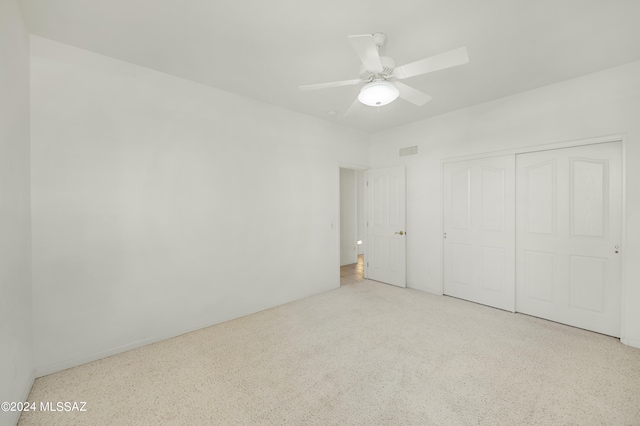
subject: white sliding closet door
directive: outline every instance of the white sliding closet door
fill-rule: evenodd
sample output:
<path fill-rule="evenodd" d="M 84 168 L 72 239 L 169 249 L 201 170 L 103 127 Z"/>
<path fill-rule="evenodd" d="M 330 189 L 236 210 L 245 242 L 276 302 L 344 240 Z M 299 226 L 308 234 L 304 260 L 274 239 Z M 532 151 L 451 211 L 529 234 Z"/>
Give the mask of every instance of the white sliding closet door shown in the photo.
<path fill-rule="evenodd" d="M 516 311 L 614 336 L 620 336 L 621 309 L 621 263 L 619 249 L 621 241 L 622 193 L 621 143 L 615 142 L 530 153 L 517 155 L 517 257 Z"/>
<path fill-rule="evenodd" d="M 515 155 L 501 156 L 449 163 L 445 163 L 443 168 L 444 218 L 444 294 L 506 310 L 514 311 L 515 305 L 514 284 L 515 248 Z"/>

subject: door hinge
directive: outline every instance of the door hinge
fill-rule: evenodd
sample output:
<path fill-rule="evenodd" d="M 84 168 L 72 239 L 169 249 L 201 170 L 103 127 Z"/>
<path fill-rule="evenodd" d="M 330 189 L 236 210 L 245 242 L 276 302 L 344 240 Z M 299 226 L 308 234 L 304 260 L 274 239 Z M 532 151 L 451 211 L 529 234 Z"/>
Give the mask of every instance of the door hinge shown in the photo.
<path fill-rule="evenodd" d="M 366 184 L 368 188 L 369 185 L 369 182 L 367 180 Z"/>
<path fill-rule="evenodd" d="M 367 262 L 367 267 L 369 267 L 369 262 Z"/>
<path fill-rule="evenodd" d="M 367 220 L 367 228 L 369 226 L 369 222 Z"/>

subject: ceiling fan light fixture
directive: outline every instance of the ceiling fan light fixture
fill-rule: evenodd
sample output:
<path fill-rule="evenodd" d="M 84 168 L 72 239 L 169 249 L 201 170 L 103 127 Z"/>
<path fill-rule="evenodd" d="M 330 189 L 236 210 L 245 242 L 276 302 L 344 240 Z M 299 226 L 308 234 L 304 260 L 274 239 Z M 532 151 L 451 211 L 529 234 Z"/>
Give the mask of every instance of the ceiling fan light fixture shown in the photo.
<path fill-rule="evenodd" d="M 399 91 L 395 86 L 388 82 L 384 81 L 374 81 L 363 86 L 358 96 L 358 100 L 365 105 L 377 107 L 386 105 L 396 100 L 399 96 Z"/>

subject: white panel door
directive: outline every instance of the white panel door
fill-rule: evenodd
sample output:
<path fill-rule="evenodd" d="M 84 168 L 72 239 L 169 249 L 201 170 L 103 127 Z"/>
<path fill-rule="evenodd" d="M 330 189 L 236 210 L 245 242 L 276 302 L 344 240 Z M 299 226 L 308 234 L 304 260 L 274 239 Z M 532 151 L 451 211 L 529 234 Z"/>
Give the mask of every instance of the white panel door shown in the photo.
<path fill-rule="evenodd" d="M 621 305 L 621 263 L 619 249 L 621 242 L 622 193 L 621 143 L 616 142 L 537 152 L 517 155 L 517 191 L 516 310 L 523 313 L 614 336 L 620 337 Z"/>
<path fill-rule="evenodd" d="M 506 155 L 444 164 L 443 172 L 444 254 L 444 294 L 514 312 L 515 262 L 515 197 L 515 155 Z"/>
<path fill-rule="evenodd" d="M 403 166 L 369 170 L 367 176 L 368 211 L 367 218 L 367 252 L 365 256 L 366 265 L 365 270 L 367 278 L 402 287 L 406 287 L 406 238 L 405 197 L 405 170 Z"/>

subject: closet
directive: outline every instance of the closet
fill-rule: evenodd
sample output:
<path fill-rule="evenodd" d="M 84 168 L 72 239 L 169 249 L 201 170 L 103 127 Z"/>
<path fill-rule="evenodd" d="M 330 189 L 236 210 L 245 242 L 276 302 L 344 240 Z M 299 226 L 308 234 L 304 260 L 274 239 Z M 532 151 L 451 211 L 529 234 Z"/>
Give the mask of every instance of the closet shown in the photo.
<path fill-rule="evenodd" d="M 502 309 L 535 316 L 614 336 L 620 337 L 621 300 L 622 182 L 622 142 L 601 143 L 443 163 L 444 294 Z"/>

